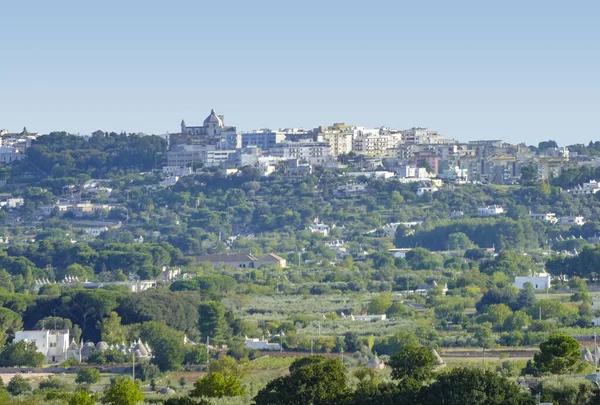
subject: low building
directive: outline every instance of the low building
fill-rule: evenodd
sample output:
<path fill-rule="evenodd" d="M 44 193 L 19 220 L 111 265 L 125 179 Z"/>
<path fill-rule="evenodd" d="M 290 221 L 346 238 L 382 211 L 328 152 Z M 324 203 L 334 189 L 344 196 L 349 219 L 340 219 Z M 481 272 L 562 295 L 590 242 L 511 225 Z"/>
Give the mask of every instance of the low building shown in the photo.
<path fill-rule="evenodd" d="M 600 183 L 594 180 L 590 181 L 581 185 L 579 185 L 574 188 L 570 190 L 568 190 L 568 192 L 574 195 L 588 195 L 597 193 L 600 189 Z"/>
<path fill-rule="evenodd" d="M 477 208 L 480 215 L 485 216 L 491 216 L 500 215 L 504 213 L 505 212 L 503 207 L 496 205 L 493 205 L 489 206 Z"/>
<path fill-rule="evenodd" d="M 575 225 L 580 226 L 584 225 L 586 221 L 585 221 L 583 216 L 566 216 L 564 217 L 560 217 L 558 221 L 559 226 L 560 225 L 564 225 L 568 226 Z"/>
<path fill-rule="evenodd" d="M 15 333 L 14 343 L 22 341 L 33 343 L 36 345 L 37 351 L 45 355 L 47 363 L 59 363 L 65 361 L 67 358 L 67 352 L 69 345 L 69 330 L 26 330 L 24 331 L 19 331 Z"/>
<path fill-rule="evenodd" d="M 416 294 L 427 295 L 433 290 L 439 287 L 436 281 L 434 280 L 431 284 L 419 285 L 415 291 L 414 291 Z M 443 284 L 445 285 L 441 288 L 442 294 L 442 295 L 446 295 L 447 291 L 448 291 L 447 284 Z"/>
<path fill-rule="evenodd" d="M 556 214 L 554 213 L 546 213 L 538 214 L 530 212 L 529 212 L 528 216 L 532 219 L 535 220 L 544 221 L 552 223 L 556 223 L 558 222 L 558 218 L 556 218 Z"/>
<path fill-rule="evenodd" d="M 278 343 L 270 343 L 265 339 L 251 338 L 245 337 L 245 347 L 255 350 L 278 351 L 282 349 L 281 345 Z"/>
<path fill-rule="evenodd" d="M 535 290 L 545 290 L 551 288 L 551 276 L 545 273 L 541 273 L 535 276 L 529 276 L 515 277 L 514 285 L 518 290 L 523 290 L 525 283 L 531 283 Z"/>
<path fill-rule="evenodd" d="M 436 187 L 432 186 L 428 186 L 426 187 L 418 187 L 416 192 L 417 196 L 421 196 L 427 193 L 432 194 L 438 191 L 439 189 Z"/>
<path fill-rule="evenodd" d="M 217 267 L 224 266 L 230 266 L 236 268 L 259 268 L 266 265 L 277 265 L 283 268 L 287 267 L 287 261 L 276 254 L 268 254 L 260 258 L 255 257 L 251 254 L 245 253 L 222 253 L 218 254 L 212 254 L 195 257 L 197 262 L 207 262 L 211 263 Z"/>

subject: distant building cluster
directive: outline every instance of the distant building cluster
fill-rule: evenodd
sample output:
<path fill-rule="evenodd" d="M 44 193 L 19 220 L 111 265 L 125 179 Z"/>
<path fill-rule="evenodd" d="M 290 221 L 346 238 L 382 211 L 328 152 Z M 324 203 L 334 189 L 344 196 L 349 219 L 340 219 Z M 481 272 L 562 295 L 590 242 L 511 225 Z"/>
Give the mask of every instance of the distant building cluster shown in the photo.
<path fill-rule="evenodd" d="M 393 176 L 408 181 L 419 181 L 436 177 L 445 181 L 503 184 L 515 184 L 521 179 L 521 169 L 525 166 L 534 165 L 538 179 L 544 180 L 560 174 L 564 169 L 580 165 L 600 166 L 600 159 L 570 153 L 567 148 L 550 148 L 536 153 L 524 144 L 512 145 L 500 140 L 480 140 L 463 143 L 445 137 L 436 131 L 421 127 L 406 129 L 396 129 L 387 127 L 369 128 L 341 123 L 309 129 L 298 128 L 264 129 L 238 132 L 235 126 L 225 126 L 225 118 L 212 110 L 202 125 L 189 126 L 182 120 L 180 132 L 169 135 L 169 149 L 165 171 L 177 176 L 188 175 L 178 173 L 179 169 L 201 164 L 206 167 L 218 167 L 230 171 L 245 166 L 254 166 L 267 175 L 273 172 L 275 166 L 283 162 L 290 166 L 291 175 L 296 169 L 307 170 L 313 166 L 339 167 L 342 163 L 337 160 L 342 156 L 360 157 L 360 164 L 365 171 L 384 166 L 392 171 Z M 592 183 L 570 190 L 574 194 L 592 194 L 600 190 L 600 185 Z M 436 192 L 435 186 L 421 189 L 420 194 Z"/>

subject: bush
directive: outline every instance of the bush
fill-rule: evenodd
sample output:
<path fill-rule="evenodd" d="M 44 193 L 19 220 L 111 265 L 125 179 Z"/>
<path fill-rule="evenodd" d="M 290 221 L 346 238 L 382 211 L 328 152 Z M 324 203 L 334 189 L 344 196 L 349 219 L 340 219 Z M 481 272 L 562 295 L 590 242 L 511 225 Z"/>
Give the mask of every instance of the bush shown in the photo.
<path fill-rule="evenodd" d="M 26 379 L 19 375 L 15 375 L 9 382 L 7 387 L 7 391 L 14 396 L 16 396 L 31 392 L 32 389 L 30 383 Z"/>
<path fill-rule="evenodd" d="M 97 382 L 101 380 L 101 375 L 99 370 L 95 368 L 84 368 L 78 371 L 77 376 L 75 380 L 76 383 L 85 383 L 92 384 Z"/>
<path fill-rule="evenodd" d="M 55 377 L 49 377 L 40 381 L 39 385 L 39 389 L 41 389 L 64 390 L 67 388 L 67 384 L 63 381 L 62 381 Z"/>

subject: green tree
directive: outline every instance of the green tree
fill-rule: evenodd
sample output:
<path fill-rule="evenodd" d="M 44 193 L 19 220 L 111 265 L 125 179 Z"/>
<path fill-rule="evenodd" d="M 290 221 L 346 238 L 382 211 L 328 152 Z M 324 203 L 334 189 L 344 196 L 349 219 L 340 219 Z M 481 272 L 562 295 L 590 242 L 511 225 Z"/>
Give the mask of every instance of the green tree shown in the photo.
<path fill-rule="evenodd" d="M 290 375 L 271 380 L 254 398 L 256 405 L 329 405 L 339 398 L 345 395 L 348 391 L 346 383 L 346 373 L 344 367 L 339 359 L 328 359 L 318 356 L 314 356 L 294 361 L 290 366 Z"/>
<path fill-rule="evenodd" d="M 68 405 L 95 405 L 97 398 L 95 394 L 91 394 L 84 390 L 80 390 L 75 393 L 69 400 Z"/>
<path fill-rule="evenodd" d="M 19 366 L 32 367 L 40 367 L 45 361 L 45 356 L 37 350 L 35 343 L 22 340 L 13 344 L 8 344 L 0 354 L 0 365 L 7 367 Z"/>
<path fill-rule="evenodd" d="M 388 363 L 392 370 L 392 378 L 399 381 L 399 385 L 406 389 L 417 391 L 433 377 L 434 369 L 436 365 L 436 359 L 431 350 L 423 346 L 414 344 L 409 344 L 403 346 L 401 351 L 395 354 Z"/>
<path fill-rule="evenodd" d="M 190 392 L 190 396 L 195 397 L 206 397 L 210 398 L 219 397 L 233 397 L 245 395 L 245 390 L 242 386 L 240 380 L 234 376 L 227 377 L 220 373 L 216 372 L 208 374 L 194 383 L 194 389 Z"/>
<path fill-rule="evenodd" d="M 138 383 L 133 381 L 127 377 L 117 377 L 112 385 L 106 390 L 102 399 L 102 402 L 110 405 L 134 405 L 144 400 L 144 395 Z"/>
<path fill-rule="evenodd" d="M 216 342 L 220 342 L 222 339 L 223 328 L 225 324 L 224 311 L 223 305 L 220 302 L 212 301 L 201 303 L 198 310 L 199 316 L 199 321 L 198 323 L 203 340 L 209 337 Z"/>
<path fill-rule="evenodd" d="M 392 306 L 392 302 L 391 293 L 387 292 L 382 292 L 378 297 L 373 297 L 369 303 L 368 308 L 368 312 L 371 314 L 385 314 L 388 309 Z"/>
<path fill-rule="evenodd" d="M 15 375 L 9 382 L 7 386 L 7 390 L 11 395 L 16 396 L 28 393 L 32 391 L 32 388 L 29 382 L 23 377 L 19 375 Z"/>
<path fill-rule="evenodd" d="M 75 382 L 80 384 L 83 383 L 89 384 L 93 384 L 101 380 L 101 375 L 99 370 L 95 368 L 90 367 L 80 369 L 77 373 L 77 376 Z"/>
<path fill-rule="evenodd" d="M 177 370 L 183 362 L 185 350 L 184 345 L 184 337 L 183 333 L 174 330 L 163 324 L 156 322 L 147 322 L 142 324 L 140 330 L 140 334 L 143 340 L 147 341 L 152 349 L 154 355 L 151 361 L 159 367 L 161 371 Z"/>
<path fill-rule="evenodd" d="M 490 348 L 494 345 L 494 340 L 492 335 L 491 324 L 486 322 L 482 324 L 477 327 L 473 336 L 478 346 L 482 348 L 482 349 L 485 354 L 485 350 Z"/>
<path fill-rule="evenodd" d="M 442 405 L 535 405 L 535 399 L 529 394 L 522 390 L 518 384 L 492 371 L 484 371 L 480 369 L 459 367 L 438 376 L 437 380 L 425 389 L 421 390 L 418 403 Z"/>
<path fill-rule="evenodd" d="M 360 338 L 356 332 L 347 332 L 344 336 L 344 344 L 346 352 L 351 353 L 353 353 L 361 350 L 362 346 L 362 342 L 361 342 Z"/>
<path fill-rule="evenodd" d="M 449 235 L 448 238 L 448 246 L 449 250 L 466 250 L 471 248 L 474 246 L 473 243 L 466 234 L 461 232 L 457 232 Z"/>
<path fill-rule="evenodd" d="M 518 309 L 525 309 L 533 307 L 537 301 L 534 288 L 532 283 L 528 282 L 523 284 L 523 288 L 519 293 L 516 301 L 516 305 Z"/>
<path fill-rule="evenodd" d="M 578 341 L 569 335 L 561 334 L 556 334 L 551 336 L 548 340 L 540 344 L 540 352 L 534 355 L 534 364 L 542 373 L 561 374 L 565 374 L 575 371 L 579 365 L 581 356 L 581 352 Z"/>
<path fill-rule="evenodd" d="M 107 318 L 102 319 L 99 323 L 98 327 L 101 335 L 101 339 L 109 344 L 119 344 L 125 341 L 127 336 L 126 330 L 121 323 L 121 318 L 116 312 L 112 311 Z"/>

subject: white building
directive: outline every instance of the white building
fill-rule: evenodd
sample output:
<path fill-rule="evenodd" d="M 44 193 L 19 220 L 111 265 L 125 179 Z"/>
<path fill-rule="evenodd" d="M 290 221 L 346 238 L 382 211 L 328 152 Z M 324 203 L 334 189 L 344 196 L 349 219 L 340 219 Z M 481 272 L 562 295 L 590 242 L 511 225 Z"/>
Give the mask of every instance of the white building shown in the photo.
<path fill-rule="evenodd" d="M 538 214 L 529 212 L 528 216 L 533 220 L 537 220 L 544 221 L 552 223 L 556 223 L 559 221 L 558 220 L 555 213 L 548 213 Z"/>
<path fill-rule="evenodd" d="M 295 159 L 306 162 L 311 165 L 323 165 L 331 161 L 330 148 L 328 142 L 310 142 L 287 142 L 279 143 L 268 151 L 274 156 L 285 159 Z"/>
<path fill-rule="evenodd" d="M 9 198 L 5 200 L 0 202 L 0 206 L 3 207 L 5 206 L 9 208 L 16 208 L 20 207 L 24 205 L 24 199 L 22 198 Z"/>
<path fill-rule="evenodd" d="M 426 187 L 421 187 L 417 188 L 416 196 L 421 196 L 425 194 L 426 193 L 430 193 L 432 194 L 438 191 L 438 188 L 434 186 L 430 186 Z"/>
<path fill-rule="evenodd" d="M 353 142 L 353 151 L 358 154 L 379 155 L 387 153 L 395 154 L 396 148 L 401 141 L 402 135 L 399 133 L 391 133 L 388 131 L 382 131 L 379 129 L 367 129 L 363 127 L 357 127 L 354 129 Z"/>
<path fill-rule="evenodd" d="M 504 213 L 504 211 L 503 207 L 497 205 L 494 205 L 490 206 L 482 207 L 478 208 L 478 210 L 479 214 L 483 216 L 490 216 L 499 215 Z"/>
<path fill-rule="evenodd" d="M 23 155 L 20 151 L 15 148 L 6 146 L 1 146 L 0 149 L 0 163 L 11 163 L 23 159 Z"/>
<path fill-rule="evenodd" d="M 568 192 L 574 195 L 585 195 L 594 194 L 600 191 L 600 183 L 594 180 L 589 181 L 591 182 L 581 184 L 583 185 L 577 185 L 574 189 L 569 190 Z"/>
<path fill-rule="evenodd" d="M 531 283 L 535 290 L 545 290 L 551 288 L 551 276 L 545 273 L 541 273 L 536 276 L 531 276 L 515 277 L 515 281 L 514 284 L 517 289 L 522 290 L 524 289 L 524 283 Z"/>
<path fill-rule="evenodd" d="M 580 226 L 586 223 L 583 216 L 567 216 L 565 217 L 560 217 L 558 221 L 559 225 L 575 225 Z"/>
<path fill-rule="evenodd" d="M 164 174 L 177 176 L 182 177 L 187 176 L 192 174 L 192 169 L 191 167 L 179 166 L 165 166 L 161 169 Z"/>
<path fill-rule="evenodd" d="M 14 342 L 24 341 L 32 343 L 36 345 L 38 351 L 46 356 L 46 363 L 58 363 L 67 360 L 67 350 L 69 346 L 69 330 L 29 330 L 27 331 L 20 331 L 16 332 Z"/>
<path fill-rule="evenodd" d="M 281 350 L 281 345 L 278 343 L 270 343 L 263 338 L 262 340 L 257 338 L 251 338 L 245 337 L 245 347 L 250 348 L 248 349 L 258 350 L 277 351 Z"/>

